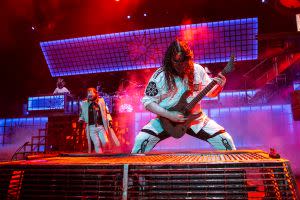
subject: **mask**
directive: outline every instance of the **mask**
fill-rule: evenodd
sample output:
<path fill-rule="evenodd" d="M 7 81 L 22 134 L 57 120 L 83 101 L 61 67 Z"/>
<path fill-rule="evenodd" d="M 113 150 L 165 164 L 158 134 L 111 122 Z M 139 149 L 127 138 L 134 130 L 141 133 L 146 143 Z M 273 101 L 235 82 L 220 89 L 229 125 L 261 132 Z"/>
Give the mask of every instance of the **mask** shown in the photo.
<path fill-rule="evenodd" d="M 186 59 L 182 52 L 177 52 L 179 53 L 174 54 L 172 60 L 173 67 L 179 76 L 184 74 L 188 59 Z"/>

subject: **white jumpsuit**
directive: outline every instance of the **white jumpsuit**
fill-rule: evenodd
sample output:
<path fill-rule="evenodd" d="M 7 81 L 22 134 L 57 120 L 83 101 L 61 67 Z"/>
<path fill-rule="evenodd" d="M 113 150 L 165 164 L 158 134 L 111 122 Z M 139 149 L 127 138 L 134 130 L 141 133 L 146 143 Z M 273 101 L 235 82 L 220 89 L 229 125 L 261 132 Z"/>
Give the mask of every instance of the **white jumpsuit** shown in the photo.
<path fill-rule="evenodd" d="M 182 79 L 179 77 L 175 77 L 175 81 L 177 89 L 176 91 L 172 91 L 168 90 L 165 78 L 164 71 L 160 67 L 151 77 L 146 88 L 144 97 L 142 98 L 142 102 L 145 107 L 152 102 L 156 102 L 160 106 L 166 109 L 170 108 L 176 105 L 182 95 L 188 88 L 187 78 Z M 233 141 L 230 135 L 225 131 L 223 127 L 218 124 L 213 120 L 207 117 L 203 112 L 201 116 L 191 123 L 191 127 L 187 130 L 187 134 L 210 143 L 214 149 L 223 150 L 234 150 L 236 149 Z M 169 137 L 168 133 L 164 131 L 158 118 L 155 118 L 145 125 L 135 138 L 135 143 L 131 153 L 146 153 L 153 149 L 157 143 Z M 202 66 L 198 64 L 194 64 L 194 89 L 193 95 L 189 97 L 187 101 L 190 102 L 196 94 L 209 84 L 212 80 L 207 74 Z M 201 112 L 200 104 L 198 104 L 196 109 L 196 112 Z"/>

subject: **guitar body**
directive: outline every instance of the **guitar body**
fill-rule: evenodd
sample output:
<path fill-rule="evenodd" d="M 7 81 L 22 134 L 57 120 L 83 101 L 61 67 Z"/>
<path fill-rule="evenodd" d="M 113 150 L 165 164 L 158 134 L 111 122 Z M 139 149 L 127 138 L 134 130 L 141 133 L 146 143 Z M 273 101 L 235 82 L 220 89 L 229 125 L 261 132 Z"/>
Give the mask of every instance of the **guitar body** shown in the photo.
<path fill-rule="evenodd" d="M 171 136 L 175 138 L 180 138 L 185 134 L 187 130 L 190 126 L 190 123 L 201 115 L 201 113 L 195 114 L 191 114 L 191 111 L 186 109 L 187 104 L 188 104 L 186 100 L 189 94 L 189 93 L 187 90 L 181 97 L 179 101 L 175 106 L 167 110 L 172 111 L 176 111 L 182 113 L 187 119 L 184 123 L 173 122 L 166 118 L 162 117 L 160 117 L 160 121 L 163 129 Z"/>

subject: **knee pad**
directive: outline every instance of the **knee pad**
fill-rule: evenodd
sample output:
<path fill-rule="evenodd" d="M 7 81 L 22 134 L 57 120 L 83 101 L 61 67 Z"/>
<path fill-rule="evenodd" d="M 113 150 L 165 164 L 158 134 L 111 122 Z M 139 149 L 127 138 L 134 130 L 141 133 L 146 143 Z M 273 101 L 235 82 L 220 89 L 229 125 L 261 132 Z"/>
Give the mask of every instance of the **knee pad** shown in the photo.
<path fill-rule="evenodd" d="M 223 133 L 214 134 L 214 137 L 209 138 L 208 141 L 215 149 L 224 150 L 236 150 L 236 148 L 233 141 L 232 137 L 225 131 L 221 132 Z"/>

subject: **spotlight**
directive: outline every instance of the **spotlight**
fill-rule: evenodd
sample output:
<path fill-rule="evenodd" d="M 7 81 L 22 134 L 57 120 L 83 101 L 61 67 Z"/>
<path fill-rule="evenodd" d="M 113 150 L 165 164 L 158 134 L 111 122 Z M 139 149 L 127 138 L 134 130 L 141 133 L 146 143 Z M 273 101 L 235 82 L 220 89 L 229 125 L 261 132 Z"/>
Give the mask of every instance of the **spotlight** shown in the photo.
<path fill-rule="evenodd" d="M 30 28 L 33 30 L 35 30 L 35 27 L 33 26 Z"/>
<path fill-rule="evenodd" d="M 131 16 L 129 15 L 128 14 L 127 19 L 131 19 Z"/>
<path fill-rule="evenodd" d="M 144 13 L 144 17 L 148 16 L 147 15 L 147 13 Z"/>

